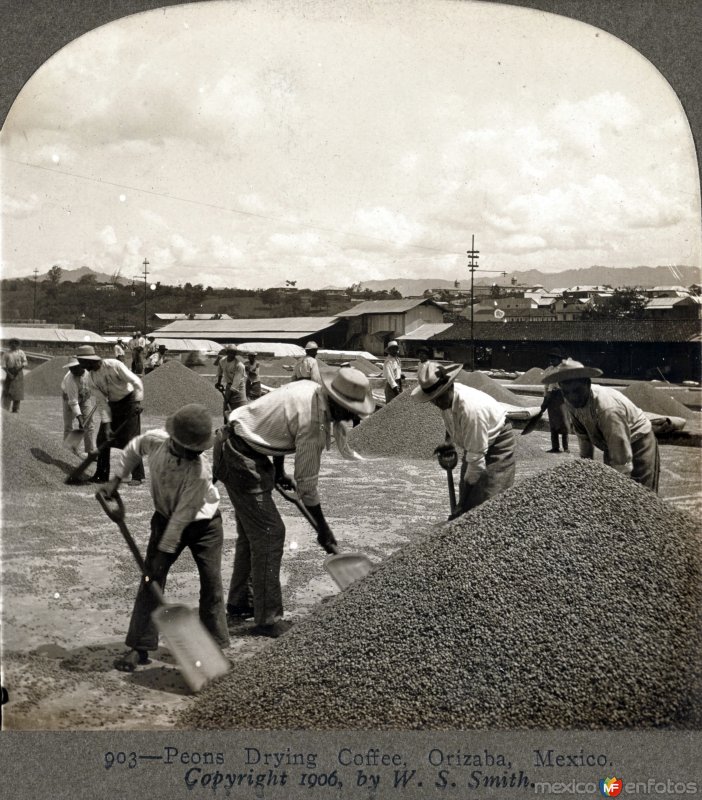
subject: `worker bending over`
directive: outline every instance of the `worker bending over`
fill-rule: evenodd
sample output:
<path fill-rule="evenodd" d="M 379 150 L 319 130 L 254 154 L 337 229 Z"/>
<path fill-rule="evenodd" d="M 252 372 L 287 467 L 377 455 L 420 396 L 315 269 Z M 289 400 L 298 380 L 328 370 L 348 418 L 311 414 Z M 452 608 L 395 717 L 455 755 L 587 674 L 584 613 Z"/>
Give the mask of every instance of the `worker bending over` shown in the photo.
<path fill-rule="evenodd" d="M 97 425 L 94 419 L 95 409 L 97 405 L 91 389 L 91 383 L 85 369 L 77 359 L 73 359 L 67 365 L 68 371 L 63 378 L 61 386 L 64 428 L 64 439 L 73 429 L 74 420 L 78 422 L 79 429 L 84 430 L 83 441 L 86 454 L 96 449 L 97 431 Z"/>
<path fill-rule="evenodd" d="M 221 576 L 223 533 L 218 491 L 213 484 L 210 466 L 201 456 L 213 443 L 211 415 L 205 407 L 197 404 L 188 404 L 166 419 L 165 430 L 152 430 L 132 440 L 124 449 L 122 463 L 105 491 L 108 499 L 113 497 L 123 479 L 145 456 L 149 459 L 151 493 L 155 509 L 150 525 L 151 531 L 145 559 L 146 575 L 164 590 L 169 569 L 186 547 L 190 550 L 200 575 L 199 618 L 220 647 L 225 649 L 229 644 Z M 151 617 L 159 602 L 143 578 L 137 594 L 126 639 L 129 650 L 113 663 L 118 670 L 132 672 L 137 665 L 149 663 L 148 652 L 158 648 L 158 632 Z"/>
<path fill-rule="evenodd" d="M 447 432 L 445 444 L 436 450 L 449 450 L 458 446 L 464 451 L 461 469 L 461 480 L 458 505 L 451 518 L 459 516 L 513 485 L 515 474 L 515 442 L 512 427 L 501 404 L 484 392 L 462 384 L 454 383 L 462 368 L 461 364 L 444 367 L 431 363 L 431 367 L 418 378 L 418 385 L 412 392 L 412 399 L 419 402 L 431 402 L 441 410 Z"/>
<path fill-rule="evenodd" d="M 564 397 L 566 407 L 579 442 L 580 457 L 593 459 L 595 448 L 602 450 L 604 463 L 653 491 L 658 492 L 660 468 L 660 461 L 658 445 L 651 423 L 643 412 L 618 390 L 610 387 L 592 384 L 591 379 L 603 375 L 601 370 L 568 358 L 563 360 L 557 368 L 542 380 L 557 380 Z"/>
<path fill-rule="evenodd" d="M 284 618 L 280 573 L 286 528 L 271 497 L 276 483 L 284 489 L 295 489 L 316 522 L 318 543 L 328 552 L 335 552 L 336 540 L 323 514 L 318 493 L 318 481 L 322 451 L 329 448 L 333 431 L 339 452 L 346 458 L 354 457 L 346 442 L 347 431 L 343 421 L 370 414 L 375 406 L 368 379 L 362 372 L 353 368 L 342 368 L 332 377 L 323 374 L 321 385 L 309 380 L 291 382 L 230 413 L 226 433 L 228 437 L 214 453 L 214 478 L 222 480 L 234 507 L 238 534 L 235 547 L 234 563 L 226 610 L 232 619 L 253 616 L 256 624 L 251 633 L 276 638 L 291 626 Z M 284 455 L 295 453 L 294 480 L 284 469 Z M 250 598 L 251 590 L 253 595 L 253 609 Z"/>
<path fill-rule="evenodd" d="M 98 447 L 109 440 L 111 444 L 102 450 L 97 460 L 96 471 L 90 480 L 96 482 L 107 482 L 110 477 L 110 451 L 112 447 L 123 449 L 131 439 L 140 434 L 140 418 L 144 393 L 142 380 L 120 361 L 113 358 L 102 359 L 91 345 L 79 346 L 75 357 L 79 363 L 89 374 L 93 387 L 97 390 L 105 402 L 101 403 L 101 423 L 99 428 L 97 441 Z M 140 484 L 145 478 L 143 463 L 139 462 L 134 465 L 131 484 Z"/>

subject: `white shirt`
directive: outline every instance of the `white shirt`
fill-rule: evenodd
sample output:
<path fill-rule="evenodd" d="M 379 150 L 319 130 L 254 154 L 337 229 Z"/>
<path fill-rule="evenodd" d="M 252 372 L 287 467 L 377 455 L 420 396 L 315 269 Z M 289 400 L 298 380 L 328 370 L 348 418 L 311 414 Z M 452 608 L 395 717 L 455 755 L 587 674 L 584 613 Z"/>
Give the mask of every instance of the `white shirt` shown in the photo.
<path fill-rule="evenodd" d="M 245 392 L 245 387 L 246 375 L 243 362 L 237 357 L 230 361 L 225 357 L 219 361 L 218 366 L 217 381 L 223 380 L 226 386 L 231 386 L 231 390 Z"/>
<path fill-rule="evenodd" d="M 309 379 L 321 385 L 322 383 L 318 362 L 315 357 L 307 355 L 296 364 L 293 373 L 293 380 Z"/>
<path fill-rule="evenodd" d="M 62 395 L 65 401 L 70 408 L 74 416 L 78 416 L 82 414 L 81 405 L 87 402 L 92 395 L 89 374 L 86 370 L 81 376 L 76 376 L 69 370 L 65 375 L 61 384 Z"/>
<path fill-rule="evenodd" d="M 179 543 L 183 531 L 192 521 L 212 518 L 218 509 L 220 496 L 212 481 L 211 467 L 202 455 L 193 460 L 180 457 L 171 451 L 169 434 L 164 430 L 157 429 L 133 438 L 124 449 L 115 472 L 116 477 L 122 478 L 131 473 L 143 457 L 148 456 L 150 480 L 150 489 L 156 511 L 169 520 L 159 547 L 162 551 L 173 552 Z"/>
<path fill-rule="evenodd" d="M 391 388 L 395 388 L 397 386 L 401 376 L 401 362 L 399 357 L 397 356 L 388 355 L 384 362 L 383 371 L 383 375 L 387 383 Z"/>
<path fill-rule="evenodd" d="M 125 351 L 123 347 L 117 342 L 114 346 L 114 357 L 120 360 L 125 356 Z"/>
<path fill-rule="evenodd" d="M 565 405 L 572 420 L 574 432 L 578 435 L 581 457 L 592 457 L 592 445 L 608 452 L 610 466 L 624 474 L 630 474 L 633 468 L 633 456 L 631 443 L 652 431 L 651 423 L 642 411 L 618 390 L 593 383 L 587 404 L 581 409 L 573 408 L 566 400 Z"/>
<path fill-rule="evenodd" d="M 326 393 L 322 386 L 312 381 L 303 380 L 286 384 L 251 402 L 231 412 L 228 418 L 234 432 L 248 443 L 255 451 L 272 456 L 278 456 L 295 453 L 294 477 L 299 496 L 306 505 L 318 505 L 320 501 L 317 489 L 322 450 L 329 449 L 332 425 Z"/>
<path fill-rule="evenodd" d="M 506 416 L 503 407 L 489 395 L 475 388 L 453 382 L 454 397 L 451 408 L 441 411 L 449 436 L 455 445 L 464 449 L 467 463 L 474 462 L 476 466 L 482 469 L 486 468 L 485 456 L 490 445 L 494 443 L 505 424 Z"/>
<path fill-rule="evenodd" d="M 92 385 L 108 403 L 120 400 L 134 391 L 135 401 L 141 402 L 144 396 L 142 380 L 130 370 L 119 359 L 102 359 L 101 366 L 97 370 L 89 372 Z M 101 402 L 101 418 L 103 422 L 109 422 L 112 417 L 108 406 Z"/>

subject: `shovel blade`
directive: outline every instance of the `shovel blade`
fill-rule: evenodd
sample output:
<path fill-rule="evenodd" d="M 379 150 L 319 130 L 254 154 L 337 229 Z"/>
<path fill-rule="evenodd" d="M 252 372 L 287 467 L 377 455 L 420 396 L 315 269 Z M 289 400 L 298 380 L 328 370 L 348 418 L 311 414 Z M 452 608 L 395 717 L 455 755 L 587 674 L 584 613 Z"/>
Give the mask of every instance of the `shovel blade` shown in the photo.
<path fill-rule="evenodd" d="M 161 605 L 151 615 L 157 629 L 164 639 L 185 681 L 193 692 L 199 692 L 203 686 L 211 680 L 225 674 L 229 668 L 229 663 L 212 637 L 202 624 L 197 613 L 188 607 L 180 605 Z"/>
<path fill-rule="evenodd" d="M 354 552 L 336 554 L 328 556 L 324 562 L 324 567 L 331 576 L 339 588 L 343 591 L 356 581 L 364 577 L 372 571 L 373 567 L 373 563 L 365 554 Z"/>
<path fill-rule="evenodd" d="M 70 450 L 75 450 L 83 442 L 85 430 L 77 429 L 68 433 L 64 438 L 64 446 Z"/>

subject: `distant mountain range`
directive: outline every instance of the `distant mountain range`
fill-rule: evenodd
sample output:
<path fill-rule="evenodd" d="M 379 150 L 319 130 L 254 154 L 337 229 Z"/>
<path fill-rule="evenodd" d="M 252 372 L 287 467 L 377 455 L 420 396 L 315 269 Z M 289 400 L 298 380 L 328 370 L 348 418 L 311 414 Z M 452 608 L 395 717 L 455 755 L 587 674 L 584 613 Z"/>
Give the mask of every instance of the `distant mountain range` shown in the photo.
<path fill-rule="evenodd" d="M 653 267 L 640 266 L 628 268 L 616 268 L 600 266 L 592 266 L 587 268 L 566 270 L 552 273 L 543 273 L 537 270 L 517 271 L 507 272 L 506 276 L 495 274 L 489 278 L 475 274 L 474 284 L 478 285 L 489 285 L 495 283 L 501 286 L 509 286 L 514 278 L 519 286 L 531 286 L 540 285 L 549 290 L 589 285 L 608 285 L 614 288 L 626 286 L 639 286 L 647 288 L 664 285 L 680 285 L 687 287 L 692 284 L 702 282 L 702 274 L 697 267 L 683 266 L 665 267 L 661 266 Z M 363 281 L 360 288 L 375 291 L 396 289 L 405 297 L 422 295 L 427 289 L 455 289 L 455 281 L 429 278 L 415 279 L 396 278 L 392 279 Z M 470 274 L 466 271 L 465 276 L 458 278 L 460 289 L 470 289 Z"/>
<path fill-rule="evenodd" d="M 489 285 L 493 283 L 503 286 L 509 286 L 514 278 L 519 286 L 542 285 L 545 289 L 568 288 L 580 285 L 638 286 L 649 288 L 662 285 L 681 285 L 686 287 L 694 283 L 702 283 L 702 274 L 699 268 L 690 266 L 658 267 L 639 266 L 628 268 L 615 268 L 600 266 L 592 266 L 587 268 L 566 270 L 552 273 L 543 273 L 537 270 L 507 272 L 506 277 L 495 273 L 489 277 L 475 275 L 475 285 Z M 405 297 L 422 295 L 427 289 L 455 289 L 455 281 L 428 277 L 417 279 L 397 278 L 365 281 L 360 284 L 361 289 L 376 291 L 396 289 Z M 122 285 L 129 284 L 130 279 L 95 271 L 86 266 L 75 269 L 62 269 L 61 282 L 77 282 L 87 275 L 92 275 L 97 283 L 109 283 L 116 282 Z M 470 289 L 470 276 L 466 269 L 466 274 L 458 278 L 461 289 Z M 38 274 L 37 281 L 44 281 L 48 279 L 48 273 Z"/>
<path fill-rule="evenodd" d="M 97 283 L 117 283 L 121 285 L 125 285 L 132 282 L 122 277 L 95 271 L 85 265 L 81 267 L 71 270 L 62 268 L 61 277 L 61 282 L 78 282 L 87 275 L 92 275 Z M 48 280 L 49 271 L 36 277 L 39 282 Z M 34 277 L 30 275 L 25 277 Z"/>

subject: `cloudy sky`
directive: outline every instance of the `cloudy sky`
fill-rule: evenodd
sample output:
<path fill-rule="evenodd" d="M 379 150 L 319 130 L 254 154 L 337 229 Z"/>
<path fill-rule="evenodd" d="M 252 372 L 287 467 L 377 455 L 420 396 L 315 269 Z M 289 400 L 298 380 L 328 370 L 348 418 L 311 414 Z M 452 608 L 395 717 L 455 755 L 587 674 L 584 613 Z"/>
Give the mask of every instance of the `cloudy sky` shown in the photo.
<path fill-rule="evenodd" d="M 555 271 L 598 264 L 618 267 L 700 263 L 700 199 L 694 148 L 684 112 L 669 85 L 639 53 L 604 31 L 559 16 L 498 4 L 431 0 L 391 2 L 229 2 L 225 0 L 145 12 L 111 23 L 74 41 L 45 63 L 22 90 L 2 129 L 3 276 L 20 276 L 58 264 L 66 270 L 86 266 L 130 279 L 139 274 L 147 257 L 152 281 L 257 288 L 297 281 L 299 287 L 345 286 L 368 279 L 426 277 L 467 280 L 466 253 L 473 233 L 484 269 Z"/>

